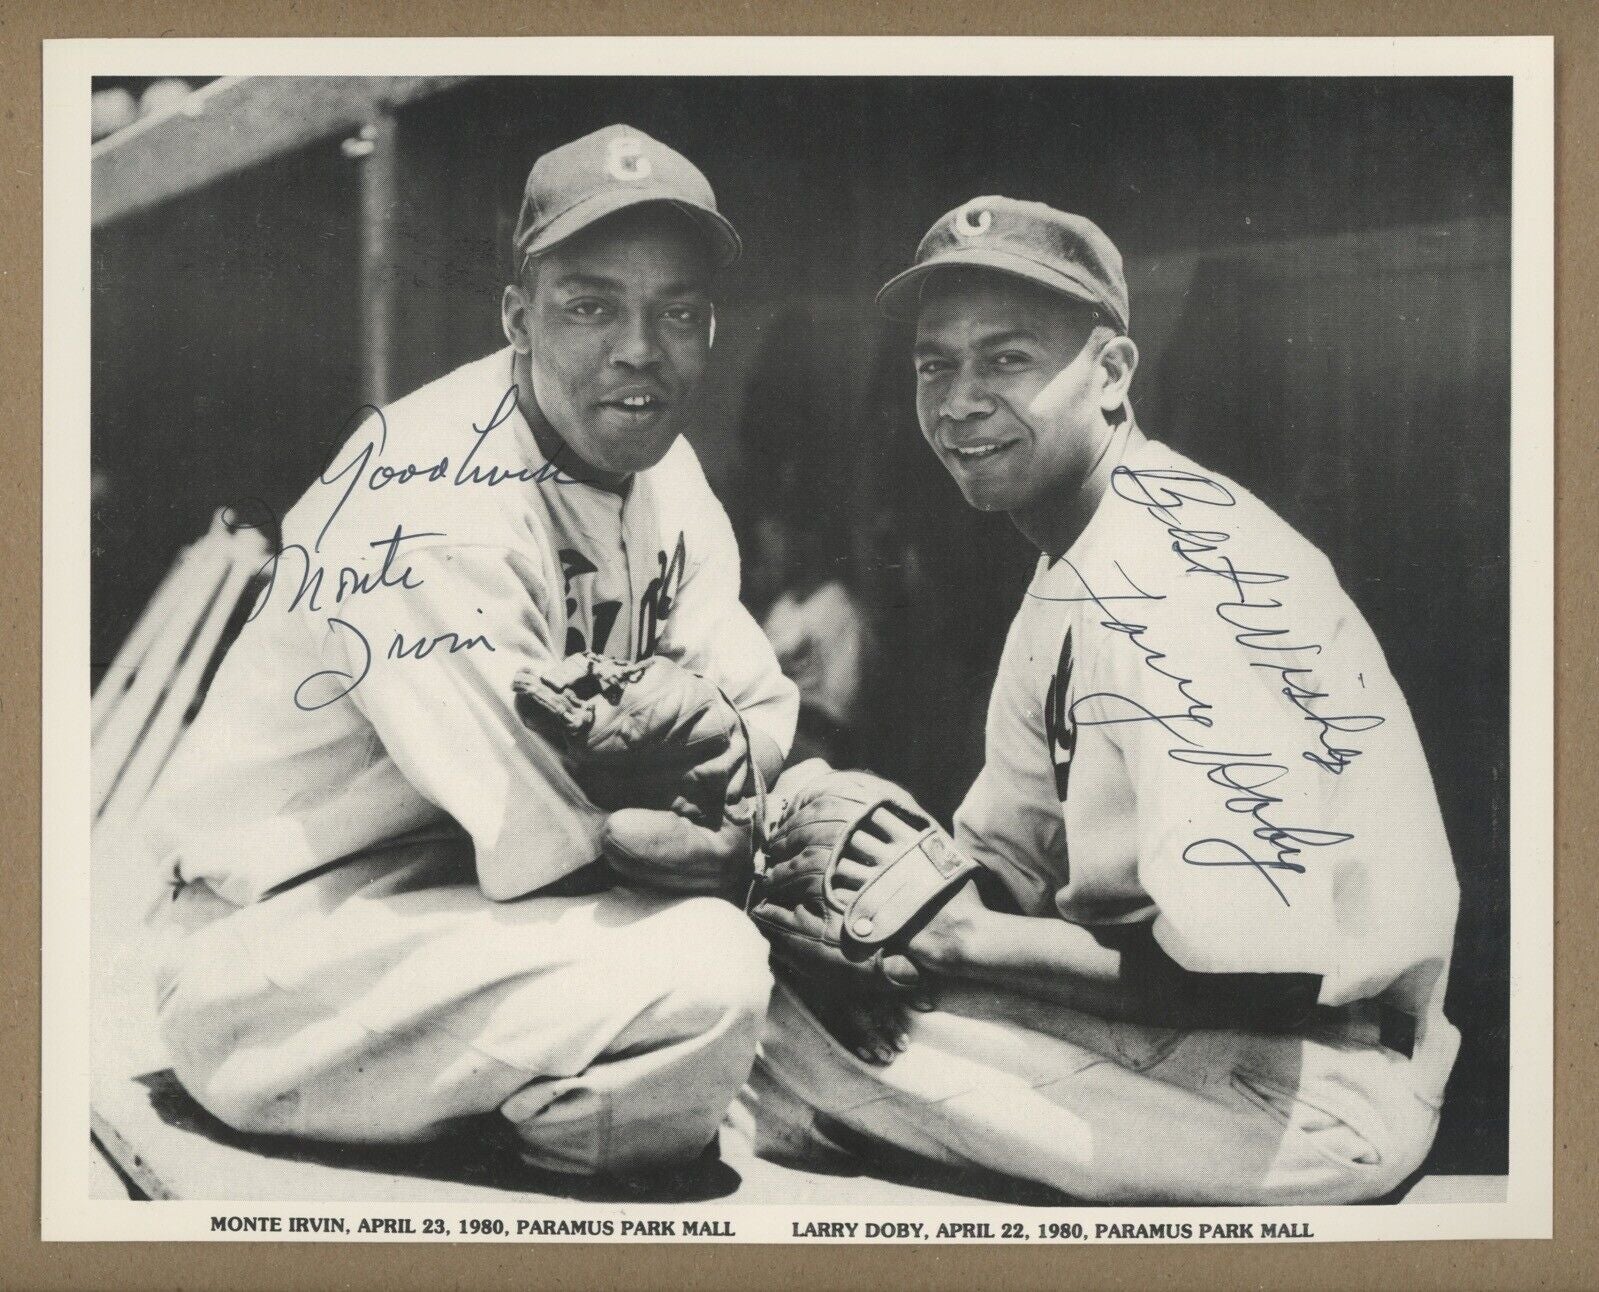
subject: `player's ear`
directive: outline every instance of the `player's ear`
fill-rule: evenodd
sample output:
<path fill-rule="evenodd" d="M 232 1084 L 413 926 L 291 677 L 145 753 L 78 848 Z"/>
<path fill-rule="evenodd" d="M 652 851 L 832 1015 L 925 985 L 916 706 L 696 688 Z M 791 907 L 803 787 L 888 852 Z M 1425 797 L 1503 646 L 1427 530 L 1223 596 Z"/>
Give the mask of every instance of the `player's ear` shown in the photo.
<path fill-rule="evenodd" d="M 709 313 L 708 331 L 707 342 L 707 349 L 714 349 L 716 334 L 716 317 L 714 305 L 711 305 Z"/>
<path fill-rule="evenodd" d="M 1136 344 L 1126 335 L 1116 335 L 1104 344 L 1099 354 L 1098 367 L 1100 382 L 1099 400 L 1102 410 L 1108 414 L 1115 413 L 1127 403 L 1130 385 L 1138 363 L 1139 356 Z"/>
<path fill-rule="evenodd" d="M 518 353 L 527 354 L 531 352 L 530 317 L 531 304 L 526 288 L 517 282 L 505 286 L 502 296 L 502 327 L 506 338 Z"/>

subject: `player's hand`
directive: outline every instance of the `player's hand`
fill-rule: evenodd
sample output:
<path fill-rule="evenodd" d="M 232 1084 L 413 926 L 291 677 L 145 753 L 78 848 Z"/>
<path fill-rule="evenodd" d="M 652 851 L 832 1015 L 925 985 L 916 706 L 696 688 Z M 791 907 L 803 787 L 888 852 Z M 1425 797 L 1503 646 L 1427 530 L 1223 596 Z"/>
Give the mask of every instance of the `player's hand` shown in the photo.
<path fill-rule="evenodd" d="M 980 870 L 903 788 L 865 771 L 836 771 L 818 759 L 785 770 L 776 787 L 765 851 L 768 864 L 752 897 L 750 915 L 772 944 L 774 959 L 798 975 L 829 984 L 846 982 L 845 1001 L 853 992 L 874 1000 L 880 995 L 924 990 L 931 984 L 923 966 L 907 952 L 911 942 Z M 941 922 L 930 946 L 941 949 L 945 934 L 961 921 Z"/>
<path fill-rule="evenodd" d="M 926 923 L 907 941 L 904 955 L 891 955 L 884 959 L 884 976 L 897 986 L 912 988 L 923 982 L 927 971 L 947 970 L 954 965 L 966 935 L 985 909 L 973 883 L 967 882 L 954 889 L 943 902 L 932 909 Z M 920 829 L 892 811 L 881 810 L 873 814 L 855 834 L 852 846 L 878 866 L 904 853 L 920 834 Z M 874 877 L 875 867 L 843 858 L 836 869 L 836 882 L 841 890 L 854 891 Z"/>
<path fill-rule="evenodd" d="M 842 1045 L 863 1062 L 878 1066 L 889 1064 L 908 1047 L 909 1010 L 931 1008 L 930 1000 L 919 991 L 915 996 L 897 989 L 863 993 L 855 982 L 826 983 L 819 980 L 788 977 L 789 982 L 822 1026 Z"/>
<path fill-rule="evenodd" d="M 610 814 L 601 825 L 600 844 L 602 855 L 613 874 L 626 886 L 655 891 L 683 894 L 710 894 L 741 901 L 753 877 L 754 844 L 749 821 L 727 811 L 713 828 L 692 814 L 641 808 L 626 808 Z"/>
<path fill-rule="evenodd" d="M 956 971 L 971 941 L 971 931 L 979 925 L 987 911 L 974 883 L 969 882 L 955 890 L 948 900 L 910 940 L 906 948 L 907 956 L 920 967 L 932 973 L 950 974 Z"/>

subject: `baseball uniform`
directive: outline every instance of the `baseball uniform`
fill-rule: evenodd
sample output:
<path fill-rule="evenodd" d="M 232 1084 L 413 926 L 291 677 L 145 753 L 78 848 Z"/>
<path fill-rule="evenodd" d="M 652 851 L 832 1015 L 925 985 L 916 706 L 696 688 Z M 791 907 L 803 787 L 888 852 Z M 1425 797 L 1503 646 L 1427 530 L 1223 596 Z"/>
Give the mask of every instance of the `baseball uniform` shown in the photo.
<path fill-rule="evenodd" d="M 1322 554 L 1243 487 L 1135 434 L 1089 524 L 1060 560 L 1042 559 L 1008 635 L 987 718 L 985 765 L 956 817 L 956 842 L 1003 886 L 1004 903 L 1023 915 L 1095 927 L 1147 925 L 1165 956 L 1194 975 L 1290 975 L 1313 986 L 1316 1004 L 1291 1031 L 1178 1030 L 1114 1021 L 968 984 L 943 985 L 935 1013 L 910 1015 L 908 1050 L 883 1068 L 865 1064 L 825 1033 L 797 999 L 779 987 L 758 1087 L 775 1116 L 771 1142 L 813 1131 L 817 1111 L 856 1132 L 953 1165 L 978 1165 L 1102 1202 L 1333 1203 L 1377 1196 L 1395 1187 L 1426 1156 L 1460 1038 L 1442 1011 L 1459 892 L 1431 778 L 1408 708 L 1369 629 Z M 1277 977 L 1231 977 L 1265 987 Z"/>
<path fill-rule="evenodd" d="M 187 929 L 162 979 L 162 1031 L 183 1084 L 215 1114 L 244 1129 L 346 1140 L 420 1139 L 460 1115 L 500 1109 L 518 1128 L 534 1161 L 563 1170 L 629 1169 L 702 1148 L 749 1068 L 769 986 L 764 944 L 734 907 L 708 897 L 674 899 L 614 889 L 530 896 L 595 860 L 601 813 L 584 797 L 551 747 L 524 728 L 513 711 L 511 681 L 517 670 L 587 648 L 630 659 L 658 652 L 717 682 L 755 730 L 788 749 L 798 700 L 739 598 L 738 554 L 729 524 L 685 440 L 619 493 L 575 482 L 545 460 L 515 402 L 510 349 L 463 366 L 368 419 L 285 518 L 283 554 L 147 813 L 148 833 L 174 883 L 167 919 Z"/>

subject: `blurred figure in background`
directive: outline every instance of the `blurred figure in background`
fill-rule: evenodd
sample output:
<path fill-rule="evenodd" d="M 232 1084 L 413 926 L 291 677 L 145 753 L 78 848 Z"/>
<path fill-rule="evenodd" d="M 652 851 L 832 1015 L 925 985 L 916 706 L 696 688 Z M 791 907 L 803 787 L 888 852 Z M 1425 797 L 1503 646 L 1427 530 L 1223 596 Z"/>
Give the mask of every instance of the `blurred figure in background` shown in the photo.
<path fill-rule="evenodd" d="M 777 593 L 763 619 L 763 628 L 776 653 L 783 672 L 799 689 L 801 706 L 792 759 L 823 757 L 837 767 L 858 762 L 863 678 L 876 655 L 877 633 L 853 586 L 848 534 L 824 521 L 793 525 L 770 513 L 756 521 L 757 544 L 769 577 L 775 573 Z"/>

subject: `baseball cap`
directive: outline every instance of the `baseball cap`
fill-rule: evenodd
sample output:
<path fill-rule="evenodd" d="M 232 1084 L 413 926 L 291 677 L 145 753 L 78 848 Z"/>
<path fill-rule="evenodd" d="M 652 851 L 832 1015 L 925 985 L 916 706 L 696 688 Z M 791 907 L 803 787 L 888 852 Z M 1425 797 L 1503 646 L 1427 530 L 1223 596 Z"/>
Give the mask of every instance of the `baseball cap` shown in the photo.
<path fill-rule="evenodd" d="M 888 281 L 876 295 L 878 306 L 888 317 L 911 322 L 917 316 L 923 284 L 932 272 L 950 268 L 985 269 L 1026 279 L 1098 308 L 1125 333 L 1129 329 L 1129 303 L 1121 255 L 1107 235 L 1089 219 L 1038 203 L 999 196 L 976 197 L 942 216 L 920 241 L 913 266 Z"/>
<path fill-rule="evenodd" d="M 513 241 L 517 265 L 553 247 L 602 218 L 631 206 L 652 202 L 668 202 L 693 219 L 707 239 L 718 268 L 732 264 L 742 252 L 741 240 L 730 222 L 718 212 L 713 191 L 702 172 L 679 153 L 633 127 L 620 124 L 609 126 L 539 156 L 528 176 Z"/>

